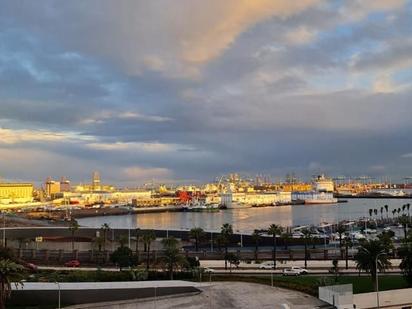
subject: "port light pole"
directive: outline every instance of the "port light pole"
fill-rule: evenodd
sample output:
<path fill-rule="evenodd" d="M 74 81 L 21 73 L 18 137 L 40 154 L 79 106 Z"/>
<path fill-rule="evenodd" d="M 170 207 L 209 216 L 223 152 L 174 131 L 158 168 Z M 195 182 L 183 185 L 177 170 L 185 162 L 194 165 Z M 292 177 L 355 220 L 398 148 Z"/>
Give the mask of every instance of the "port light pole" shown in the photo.
<path fill-rule="evenodd" d="M 377 307 L 378 309 L 380 308 L 379 297 L 379 288 L 378 271 L 378 258 L 380 255 L 384 255 L 387 253 L 385 252 L 381 252 L 376 256 L 375 260 L 375 264 L 376 278 L 376 291 L 377 303 Z"/>

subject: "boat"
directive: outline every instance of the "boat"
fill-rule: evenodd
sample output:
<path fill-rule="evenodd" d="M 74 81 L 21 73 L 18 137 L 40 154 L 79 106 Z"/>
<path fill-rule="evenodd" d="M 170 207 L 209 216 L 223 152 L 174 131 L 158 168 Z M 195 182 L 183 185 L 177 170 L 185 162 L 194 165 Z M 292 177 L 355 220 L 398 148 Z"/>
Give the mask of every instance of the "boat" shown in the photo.
<path fill-rule="evenodd" d="M 329 192 L 323 192 L 312 191 L 308 192 L 294 192 L 292 195 L 293 200 L 303 200 L 305 205 L 324 204 L 334 204 L 338 203 L 338 199 L 333 196 L 333 193 Z"/>

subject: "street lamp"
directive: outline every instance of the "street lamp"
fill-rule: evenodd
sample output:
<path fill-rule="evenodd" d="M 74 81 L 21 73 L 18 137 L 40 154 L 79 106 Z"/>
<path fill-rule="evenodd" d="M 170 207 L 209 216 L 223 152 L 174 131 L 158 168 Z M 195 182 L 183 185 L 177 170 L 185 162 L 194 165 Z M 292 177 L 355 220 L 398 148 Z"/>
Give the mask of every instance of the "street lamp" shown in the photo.
<path fill-rule="evenodd" d="M 380 308 L 379 299 L 379 290 L 378 273 L 378 257 L 381 255 L 385 255 L 388 253 L 384 252 L 379 252 L 381 253 L 378 253 L 375 259 L 375 263 L 376 279 L 376 290 L 377 304 L 377 308 Z"/>
<path fill-rule="evenodd" d="M 56 283 L 58 287 L 58 309 L 62 308 L 61 307 L 61 288 L 59 282 L 55 281 L 55 285 Z"/>

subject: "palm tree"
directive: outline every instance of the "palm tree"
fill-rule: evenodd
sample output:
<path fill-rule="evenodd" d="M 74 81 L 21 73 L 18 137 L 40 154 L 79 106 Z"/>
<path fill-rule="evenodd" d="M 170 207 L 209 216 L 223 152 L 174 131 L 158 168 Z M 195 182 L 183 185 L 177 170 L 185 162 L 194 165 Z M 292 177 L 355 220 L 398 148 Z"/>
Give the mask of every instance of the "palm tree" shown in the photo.
<path fill-rule="evenodd" d="M 401 209 L 401 208 L 398 208 L 397 210 L 398 218 L 398 220 L 400 215 Z"/>
<path fill-rule="evenodd" d="M 277 249 L 276 236 L 281 234 L 283 230 L 284 229 L 280 226 L 275 224 L 271 224 L 268 230 L 268 234 L 271 235 L 272 235 L 273 241 L 273 257 L 274 269 L 276 269 L 276 257 Z"/>
<path fill-rule="evenodd" d="M 101 227 L 101 231 L 103 232 L 103 250 L 106 251 L 107 235 L 108 233 L 111 229 L 108 223 L 104 223 Z"/>
<path fill-rule="evenodd" d="M 312 234 L 312 232 L 308 229 L 303 229 L 302 232 L 303 233 L 304 245 L 305 251 L 304 249 L 304 254 L 305 268 L 307 268 L 308 251 L 307 248 L 308 242 L 310 241 Z"/>
<path fill-rule="evenodd" d="M 286 232 L 282 233 L 281 236 L 284 246 L 284 249 L 287 250 L 288 248 L 288 243 L 292 236 L 287 230 Z"/>
<path fill-rule="evenodd" d="M 199 250 L 199 244 L 201 240 L 205 237 L 205 233 L 203 229 L 199 227 L 195 227 L 190 230 L 189 233 L 190 238 L 194 239 L 195 241 L 195 251 L 198 252 Z"/>
<path fill-rule="evenodd" d="M 220 238 L 221 242 L 224 247 L 225 251 L 225 270 L 227 270 L 227 264 L 228 246 L 230 242 L 233 235 L 233 229 L 231 224 L 226 223 L 222 225 L 220 234 Z"/>
<path fill-rule="evenodd" d="M 369 209 L 369 215 L 372 220 L 373 210 L 374 209 Z"/>
<path fill-rule="evenodd" d="M 104 241 L 103 243 L 103 237 L 101 236 L 97 236 L 94 240 L 94 244 L 97 246 L 99 253 L 101 252 Z"/>
<path fill-rule="evenodd" d="M 342 244 L 342 236 L 344 236 L 346 232 L 346 226 L 342 224 L 339 224 L 336 231 L 338 233 L 339 239 L 339 246 L 341 257 L 341 258 L 343 257 Z"/>
<path fill-rule="evenodd" d="M 261 237 L 261 231 L 256 229 L 255 229 L 252 234 L 251 237 L 254 241 L 255 245 L 254 258 L 256 262 L 258 259 L 258 253 L 259 241 Z"/>
<path fill-rule="evenodd" d="M 68 228 L 71 233 L 72 246 L 72 250 L 74 253 L 74 238 L 75 232 L 79 229 L 80 225 L 78 223 L 75 219 L 72 219 L 69 224 L 69 226 Z"/>
<path fill-rule="evenodd" d="M 388 220 L 388 208 L 389 206 L 388 205 L 384 205 L 385 210 L 386 212 L 386 216 Z"/>
<path fill-rule="evenodd" d="M 381 219 L 383 222 L 383 209 L 385 208 L 381 207 L 380 209 Z"/>
<path fill-rule="evenodd" d="M 378 210 L 376 209 L 374 209 L 374 215 L 377 216 L 378 212 Z"/>
<path fill-rule="evenodd" d="M 150 262 L 150 248 L 152 241 L 154 241 L 156 238 L 155 232 L 152 230 L 148 230 L 147 232 L 146 230 L 142 237 L 146 251 L 147 254 L 146 259 L 146 268 L 147 272 L 149 270 Z"/>
<path fill-rule="evenodd" d="M 136 228 L 135 231 L 136 236 L 135 251 L 136 256 L 137 260 L 137 265 L 139 262 L 139 242 L 141 237 L 140 233 L 140 231 L 141 233 L 140 228 Z"/>
<path fill-rule="evenodd" d="M 402 207 L 402 213 L 404 214 L 406 208 L 406 204 L 403 204 Z"/>
<path fill-rule="evenodd" d="M 372 283 L 375 291 L 376 291 L 376 262 L 377 264 L 377 268 L 381 271 L 383 271 L 391 265 L 390 261 L 388 259 L 387 254 L 387 250 L 384 245 L 380 240 L 367 240 L 363 241 L 356 254 L 354 258 L 357 264 L 357 269 L 366 271 L 371 274 Z"/>
<path fill-rule="evenodd" d="M 406 206 L 408 214 L 408 218 L 410 222 L 410 203 L 407 203 Z"/>
<path fill-rule="evenodd" d="M 349 248 L 353 246 L 353 244 L 352 240 L 348 237 L 347 236 L 344 240 L 345 250 L 345 268 L 348 269 L 348 262 L 349 256 L 348 258 L 349 252 Z"/>
<path fill-rule="evenodd" d="M 22 281 L 24 273 L 24 266 L 17 264 L 11 260 L 7 259 L 2 259 L 0 262 L 0 309 L 6 309 L 6 300 L 10 297 L 12 289 L 12 283 L 17 287 L 19 285 L 23 285 Z"/>
<path fill-rule="evenodd" d="M 166 238 L 162 239 L 162 243 L 164 252 L 164 256 L 166 267 L 169 273 L 170 279 L 171 280 L 173 280 L 173 276 L 174 270 L 178 266 L 183 264 L 185 259 L 179 252 L 178 245 L 178 241 L 177 239 L 173 237 L 168 237 L 170 238 Z"/>
<path fill-rule="evenodd" d="M 410 232 L 408 239 L 403 240 L 402 243 L 401 247 L 399 249 L 399 255 L 402 259 L 402 260 L 399 266 L 402 271 L 404 278 L 409 282 L 407 283 L 412 284 L 412 235 Z"/>
<path fill-rule="evenodd" d="M 404 238 L 406 241 L 407 235 L 407 228 L 409 223 L 409 219 L 406 215 L 402 215 L 399 219 L 399 223 L 402 224 L 404 231 Z"/>
<path fill-rule="evenodd" d="M 395 209 L 392 210 L 393 219 L 395 219 L 395 215 L 397 210 Z"/>

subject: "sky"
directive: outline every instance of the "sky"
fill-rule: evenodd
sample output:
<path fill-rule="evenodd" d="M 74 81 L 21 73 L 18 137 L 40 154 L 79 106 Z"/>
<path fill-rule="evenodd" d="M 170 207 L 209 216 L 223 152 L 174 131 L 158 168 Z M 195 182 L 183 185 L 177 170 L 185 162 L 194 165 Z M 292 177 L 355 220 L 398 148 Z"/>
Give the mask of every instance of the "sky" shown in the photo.
<path fill-rule="evenodd" d="M 412 175 L 412 2 L 404 0 L 356 0 L 334 1 L 310 0 L 291 1 L 283 0 L 147 0 L 31 1 L 0 0 L 0 177 L 4 180 L 40 182 L 50 177 L 66 176 L 74 182 L 87 181 L 94 170 L 100 171 L 103 182 L 131 186 L 152 181 L 170 183 L 209 181 L 222 174 L 236 172 L 246 175 L 266 174 L 278 179 L 292 172 L 303 178 L 322 172 L 332 176 L 345 175 L 390 176 L 393 180 Z"/>

